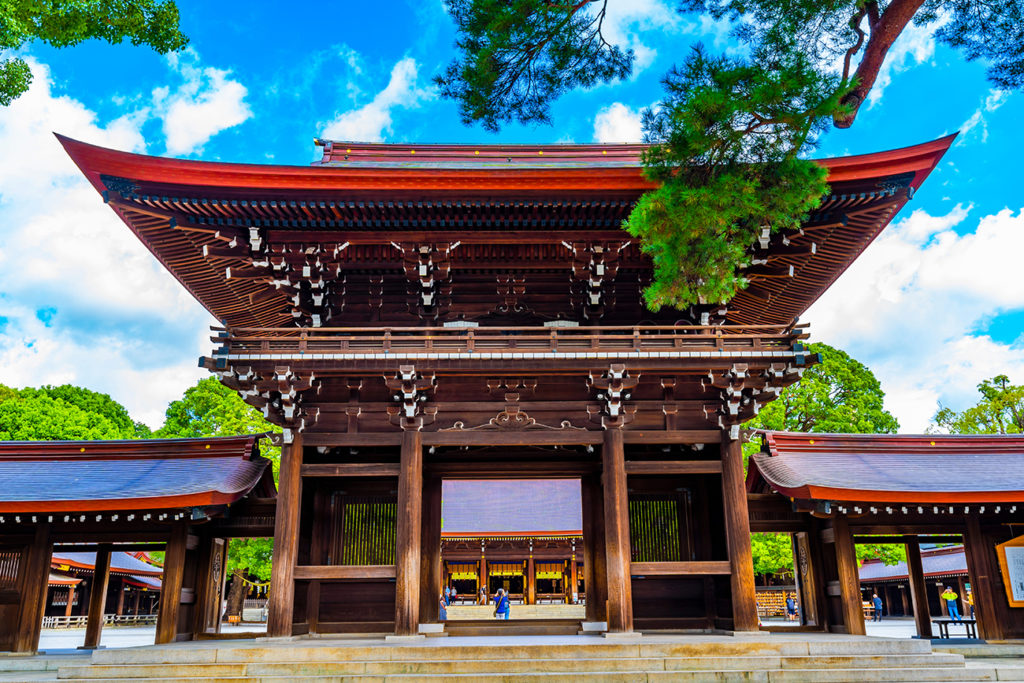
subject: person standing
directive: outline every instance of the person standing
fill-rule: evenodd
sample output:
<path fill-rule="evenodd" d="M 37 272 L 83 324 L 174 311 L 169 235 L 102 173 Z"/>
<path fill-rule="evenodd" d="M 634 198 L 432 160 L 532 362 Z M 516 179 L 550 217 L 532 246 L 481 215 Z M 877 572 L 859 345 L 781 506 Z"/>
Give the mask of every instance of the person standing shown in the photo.
<path fill-rule="evenodd" d="M 457 596 L 457 590 L 455 586 L 452 586 L 451 589 L 450 600 L 450 604 L 454 604 L 456 602 Z"/>
<path fill-rule="evenodd" d="M 486 605 L 488 602 L 486 589 L 482 586 L 480 587 L 479 602 L 480 605 Z"/>
<path fill-rule="evenodd" d="M 501 619 L 508 620 L 510 612 L 510 605 L 508 596 L 503 588 L 499 588 L 495 600 L 496 605 L 495 612 L 495 617 L 500 620 Z"/>
<path fill-rule="evenodd" d="M 787 594 L 785 602 L 787 617 L 787 621 L 795 621 L 797 618 L 797 614 L 796 603 L 792 595 Z"/>
<path fill-rule="evenodd" d="M 882 620 L 883 603 L 880 597 L 875 592 L 872 596 L 872 602 L 873 610 L 872 621 L 879 622 Z"/>
<path fill-rule="evenodd" d="M 451 587 L 446 585 L 444 589 L 444 601 L 446 605 L 450 605 L 451 591 Z"/>
<path fill-rule="evenodd" d="M 958 594 L 954 592 L 950 586 L 946 586 L 944 591 L 940 596 L 941 599 L 945 600 L 949 616 L 953 621 L 960 622 L 961 620 L 957 604 Z"/>
<path fill-rule="evenodd" d="M 973 593 L 974 592 L 968 591 L 965 598 L 966 602 L 969 607 L 970 613 L 970 618 L 975 620 L 975 607 Z"/>
<path fill-rule="evenodd" d="M 447 604 L 445 596 L 442 593 L 439 597 L 439 621 L 447 621 L 447 609 L 446 611 Z"/>

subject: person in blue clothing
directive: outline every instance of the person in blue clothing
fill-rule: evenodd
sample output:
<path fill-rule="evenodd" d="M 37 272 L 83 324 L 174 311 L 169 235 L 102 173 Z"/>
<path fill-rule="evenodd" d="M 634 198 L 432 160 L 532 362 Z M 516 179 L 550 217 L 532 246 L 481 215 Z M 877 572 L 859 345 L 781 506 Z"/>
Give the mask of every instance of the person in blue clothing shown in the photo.
<path fill-rule="evenodd" d="M 798 619 L 797 606 L 793 596 L 786 593 L 785 606 L 786 606 L 787 620 L 794 621 Z"/>
<path fill-rule="evenodd" d="M 451 589 L 450 586 L 445 586 L 444 591 L 444 601 L 446 605 L 450 604 Z"/>
<path fill-rule="evenodd" d="M 881 598 L 877 594 L 873 594 L 872 599 L 873 612 L 872 617 L 872 621 L 879 622 L 882 620 L 883 604 Z"/>
<path fill-rule="evenodd" d="M 442 593 L 439 597 L 439 621 L 447 621 L 447 602 L 445 597 Z"/>
<path fill-rule="evenodd" d="M 950 586 L 946 586 L 944 591 L 940 596 L 946 603 L 949 616 L 952 620 L 958 622 L 962 620 L 958 609 L 957 600 L 959 596 L 954 592 Z"/>
<path fill-rule="evenodd" d="M 508 596 L 503 588 L 499 588 L 495 597 L 495 617 L 498 619 L 508 620 L 510 612 L 510 605 Z"/>

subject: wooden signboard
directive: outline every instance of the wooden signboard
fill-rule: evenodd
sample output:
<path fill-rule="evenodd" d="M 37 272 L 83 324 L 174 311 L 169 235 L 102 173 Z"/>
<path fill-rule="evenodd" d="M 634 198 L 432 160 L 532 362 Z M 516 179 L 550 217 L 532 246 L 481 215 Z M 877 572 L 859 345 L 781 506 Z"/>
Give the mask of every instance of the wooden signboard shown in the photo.
<path fill-rule="evenodd" d="M 1005 590 L 1008 602 L 1011 607 L 1024 607 L 1024 534 L 996 546 L 997 554 L 1000 565 Z"/>

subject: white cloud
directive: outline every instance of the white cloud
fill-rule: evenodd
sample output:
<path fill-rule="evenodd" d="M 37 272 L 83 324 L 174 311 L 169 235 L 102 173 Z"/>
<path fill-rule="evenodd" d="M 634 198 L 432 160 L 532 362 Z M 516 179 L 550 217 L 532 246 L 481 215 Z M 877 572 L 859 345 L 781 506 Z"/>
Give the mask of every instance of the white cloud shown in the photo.
<path fill-rule="evenodd" d="M 988 94 L 982 101 L 979 107 L 960 127 L 960 135 L 956 143 L 957 146 L 965 145 L 969 140 L 978 140 L 982 143 L 987 142 L 988 134 L 988 128 L 984 113 L 990 113 L 999 109 L 1007 100 L 1010 92 L 1003 90 L 991 89 Z"/>
<path fill-rule="evenodd" d="M 176 155 L 190 154 L 199 150 L 217 133 L 240 124 L 252 117 L 252 112 L 245 100 L 248 88 L 230 77 L 230 71 L 207 67 L 199 67 L 199 55 L 190 48 L 181 53 L 172 53 L 167 57 L 170 67 L 184 79 L 183 83 L 174 89 L 163 87 L 154 90 L 152 96 L 156 116 L 161 119 L 168 153 Z"/>
<path fill-rule="evenodd" d="M 34 80 L 30 90 L 7 108 L 0 108 L 0 383 L 17 386 L 70 382 L 109 394 L 129 408 L 135 418 L 159 427 L 167 401 L 178 397 L 200 374 L 194 359 L 210 347 L 200 334 L 211 321 L 209 314 L 172 278 L 99 197 L 57 142 L 51 131 L 93 143 L 136 152 L 146 151 L 141 129 L 150 112 L 143 107 L 106 122 L 76 99 L 57 93 L 47 66 L 32 60 Z"/>
<path fill-rule="evenodd" d="M 642 138 L 642 122 L 640 110 L 634 110 L 618 101 L 599 110 L 595 117 L 594 124 L 594 141 L 602 143 L 640 142 Z"/>
<path fill-rule="evenodd" d="M 392 132 L 392 115 L 395 108 L 416 109 L 423 101 L 433 98 L 433 92 L 418 85 L 418 65 L 413 58 L 406 57 L 395 64 L 391 71 L 389 82 L 385 88 L 375 95 L 372 101 L 358 108 L 340 113 L 323 127 L 323 137 L 330 139 L 369 142 L 380 142 Z"/>
<path fill-rule="evenodd" d="M 603 35 L 608 42 L 624 49 L 632 49 L 635 55 L 634 70 L 635 75 L 651 64 L 657 56 L 656 50 L 645 43 L 642 39 L 642 33 L 654 30 L 665 32 L 674 30 L 681 26 L 678 13 L 671 7 L 660 0 L 630 0 L 623 2 L 609 2 L 602 27 Z"/>
<path fill-rule="evenodd" d="M 935 31 L 950 20 L 950 16 L 941 14 L 935 22 L 923 27 L 910 22 L 889 49 L 873 86 L 868 96 L 868 106 L 874 106 L 881 98 L 886 87 L 891 83 L 893 75 L 910 69 L 914 66 L 931 62 L 935 52 Z"/>
<path fill-rule="evenodd" d="M 980 219 L 972 232 L 962 229 L 970 209 L 958 205 L 947 214 L 935 217 L 920 209 L 893 225 L 876 240 L 804 317 L 812 323 L 813 338 L 838 346 L 868 365 L 882 382 L 888 408 L 898 417 L 903 431 L 924 431 L 940 402 L 960 410 L 977 402 L 976 384 L 1001 372 L 1024 383 L 1024 335 L 1013 341 L 999 341 L 977 331 L 989 321 L 1004 313 L 1024 310 L 1024 290 L 1020 277 L 1019 255 L 1024 252 L 1024 211 L 1015 214 L 1007 209 Z"/>

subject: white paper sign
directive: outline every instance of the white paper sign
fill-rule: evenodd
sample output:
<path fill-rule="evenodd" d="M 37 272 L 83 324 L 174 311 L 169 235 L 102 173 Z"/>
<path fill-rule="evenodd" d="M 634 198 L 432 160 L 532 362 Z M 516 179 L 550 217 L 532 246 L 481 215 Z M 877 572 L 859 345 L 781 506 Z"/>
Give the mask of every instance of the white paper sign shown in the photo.
<path fill-rule="evenodd" d="M 1024 602 L 1024 546 L 1008 546 L 1003 548 L 1006 558 L 1007 566 L 1008 580 L 1011 590 L 1011 600 L 1015 602 Z"/>

